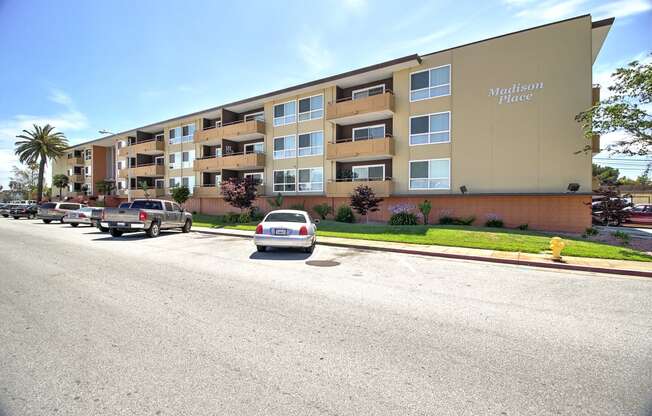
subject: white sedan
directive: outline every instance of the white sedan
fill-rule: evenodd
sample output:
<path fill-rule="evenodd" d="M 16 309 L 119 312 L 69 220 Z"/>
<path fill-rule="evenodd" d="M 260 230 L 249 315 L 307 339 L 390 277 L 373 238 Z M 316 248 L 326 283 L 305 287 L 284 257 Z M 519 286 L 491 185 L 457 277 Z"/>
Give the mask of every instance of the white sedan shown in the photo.
<path fill-rule="evenodd" d="M 297 247 L 301 248 L 308 253 L 312 253 L 316 242 L 316 225 L 320 220 L 312 220 L 307 212 L 299 210 L 276 210 L 267 214 L 261 223 L 257 226 L 254 238 L 254 242 L 258 251 L 263 252 L 269 247 Z"/>

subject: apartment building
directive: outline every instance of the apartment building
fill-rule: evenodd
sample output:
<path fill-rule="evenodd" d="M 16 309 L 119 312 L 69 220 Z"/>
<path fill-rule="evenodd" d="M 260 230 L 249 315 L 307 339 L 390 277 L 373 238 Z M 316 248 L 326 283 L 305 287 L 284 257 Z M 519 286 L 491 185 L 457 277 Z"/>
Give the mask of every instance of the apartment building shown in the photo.
<path fill-rule="evenodd" d="M 599 98 L 599 89 L 592 85 L 592 67 L 614 19 L 593 22 L 590 15 L 586 15 L 424 55 L 411 55 L 138 128 L 70 148 L 69 159 L 56 161 L 54 173 L 69 172 L 73 177 L 70 193 L 89 182 L 80 169 L 90 165 L 91 176 L 113 173 L 120 196 L 142 197 L 138 184 L 145 181 L 154 196 L 167 197 L 170 188 L 183 183 L 194 192 L 188 207 L 201 213 L 221 213 L 234 210 L 220 198 L 220 182 L 231 177 L 253 177 L 259 184 L 258 206 L 268 209 L 265 197 L 283 193 L 287 205 L 303 202 L 307 208 L 324 201 L 336 207 L 346 203 L 353 189 L 363 182 L 384 198 L 382 209 L 371 217 L 378 220 L 388 219 L 392 205 L 415 204 L 429 198 L 433 205 L 433 215 L 475 216 L 481 224 L 488 215 L 500 216 L 509 227 L 524 224 L 536 229 L 579 231 L 590 226 L 591 176 L 591 152 L 579 152 L 587 143 L 574 116 Z M 599 152 L 599 137 L 593 140 L 593 153 Z M 84 158 L 90 148 L 90 163 Z"/>

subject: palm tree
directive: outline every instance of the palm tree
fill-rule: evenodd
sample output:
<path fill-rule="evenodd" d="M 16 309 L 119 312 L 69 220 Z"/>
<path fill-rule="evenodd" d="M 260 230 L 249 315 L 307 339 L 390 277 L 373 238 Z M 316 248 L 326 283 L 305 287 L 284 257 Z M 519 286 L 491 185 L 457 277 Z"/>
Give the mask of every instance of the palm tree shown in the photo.
<path fill-rule="evenodd" d="M 42 199 L 44 175 L 45 166 L 48 158 L 55 159 L 62 156 L 68 146 L 67 138 L 60 132 L 54 132 L 54 127 L 48 124 L 42 127 L 34 124 L 32 130 L 23 130 L 23 134 L 15 136 L 21 140 L 15 143 L 16 147 L 15 154 L 19 156 L 20 162 L 26 164 L 38 164 L 39 168 L 38 173 L 37 196 L 36 198 L 39 203 Z"/>
<path fill-rule="evenodd" d="M 58 174 L 53 176 L 53 178 L 52 185 L 57 188 L 59 189 L 59 200 L 61 200 L 62 196 L 62 188 L 68 187 L 69 183 L 69 177 L 63 174 Z"/>

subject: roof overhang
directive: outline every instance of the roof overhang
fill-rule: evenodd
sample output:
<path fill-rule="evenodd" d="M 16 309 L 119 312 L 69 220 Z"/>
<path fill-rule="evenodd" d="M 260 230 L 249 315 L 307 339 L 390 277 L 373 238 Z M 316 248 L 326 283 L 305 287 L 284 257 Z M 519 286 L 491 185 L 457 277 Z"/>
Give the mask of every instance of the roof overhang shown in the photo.
<path fill-rule="evenodd" d="M 591 32 L 592 36 L 592 63 L 596 63 L 595 62 L 599 53 L 614 22 L 615 18 L 610 18 L 592 22 L 592 28 Z"/>

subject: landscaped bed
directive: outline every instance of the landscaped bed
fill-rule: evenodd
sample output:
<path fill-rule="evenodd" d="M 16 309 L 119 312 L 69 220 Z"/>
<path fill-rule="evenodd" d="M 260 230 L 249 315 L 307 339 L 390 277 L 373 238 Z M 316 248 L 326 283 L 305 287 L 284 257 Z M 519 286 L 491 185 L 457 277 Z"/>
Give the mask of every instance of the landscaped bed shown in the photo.
<path fill-rule="evenodd" d="M 433 225 L 393 226 L 381 224 L 353 224 L 324 220 L 318 226 L 317 235 L 321 236 L 431 245 L 449 246 L 531 253 L 541 253 L 549 251 L 550 238 L 557 234 L 509 229 L 447 225 Z M 567 243 L 562 255 L 651 262 L 652 257 L 644 252 L 621 246 L 594 242 L 579 236 L 561 235 Z M 238 224 L 227 224 L 222 217 L 196 214 L 193 221 L 195 226 L 248 230 L 255 230 L 256 223 Z"/>

